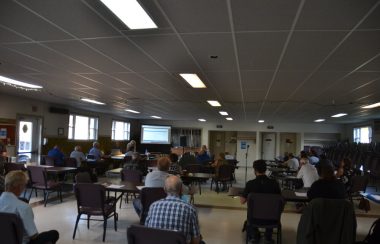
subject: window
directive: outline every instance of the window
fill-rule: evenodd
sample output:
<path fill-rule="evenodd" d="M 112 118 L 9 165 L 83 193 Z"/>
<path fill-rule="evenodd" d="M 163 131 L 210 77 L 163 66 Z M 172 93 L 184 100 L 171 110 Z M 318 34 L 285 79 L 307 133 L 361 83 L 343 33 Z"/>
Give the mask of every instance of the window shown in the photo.
<path fill-rule="evenodd" d="M 68 139 L 79 140 L 97 140 L 98 134 L 98 118 L 71 114 L 69 118 Z"/>
<path fill-rule="evenodd" d="M 117 121 L 113 120 L 112 123 L 112 140 L 129 140 L 130 138 L 130 123 L 121 121 Z"/>
<path fill-rule="evenodd" d="M 353 130 L 353 141 L 357 143 L 370 143 L 372 139 L 372 128 L 368 126 L 367 127 L 363 127 L 355 128 Z"/>
<path fill-rule="evenodd" d="M 200 147 L 201 145 L 201 139 L 202 131 L 201 129 L 191 128 L 172 128 L 171 133 L 172 140 L 172 144 L 175 148 L 176 147 L 180 146 L 180 140 L 181 136 L 186 136 L 186 145 L 189 147 Z"/>

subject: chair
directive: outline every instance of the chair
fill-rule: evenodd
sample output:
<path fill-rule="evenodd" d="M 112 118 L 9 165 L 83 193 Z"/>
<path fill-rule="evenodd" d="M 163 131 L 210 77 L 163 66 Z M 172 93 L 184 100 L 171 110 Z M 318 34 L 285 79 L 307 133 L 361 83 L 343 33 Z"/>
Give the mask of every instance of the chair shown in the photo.
<path fill-rule="evenodd" d="M 75 175 L 75 182 L 78 183 L 92 183 L 92 180 L 89 172 L 80 172 Z"/>
<path fill-rule="evenodd" d="M 117 232 L 117 223 L 118 215 L 116 212 L 116 200 L 106 201 L 106 189 L 103 185 L 88 183 L 80 183 L 76 184 L 74 188 L 77 201 L 77 207 L 78 213 L 76 221 L 73 236 L 73 240 L 75 237 L 78 223 L 82 214 L 87 215 L 87 228 L 89 228 L 89 224 L 90 220 L 103 221 L 103 242 L 105 241 L 107 222 L 108 218 L 114 217 L 114 228 Z M 96 219 L 90 219 L 91 216 L 101 216 L 104 218 L 102 220 Z"/>
<path fill-rule="evenodd" d="M 215 181 L 216 186 L 216 190 L 219 194 L 219 183 L 224 184 L 222 185 L 227 185 L 227 182 L 230 182 L 231 187 L 232 186 L 233 176 L 233 170 L 234 170 L 233 166 L 232 166 L 228 164 L 226 164 L 219 166 L 216 170 L 216 176 L 212 178 L 211 183 L 210 189 L 212 190 L 212 186 Z"/>
<path fill-rule="evenodd" d="M 338 244 L 355 243 L 356 235 L 356 217 L 353 205 L 350 201 L 343 199 L 328 199 L 318 198 L 312 200 L 305 209 L 304 209 L 298 225 L 297 234 L 297 244 L 317 244 L 321 243 L 328 244 Z"/>
<path fill-rule="evenodd" d="M 50 166 L 55 166 L 55 162 L 54 158 L 49 156 L 45 156 L 44 158 L 45 160 L 45 165 Z"/>
<path fill-rule="evenodd" d="M 359 193 L 361 192 L 365 192 L 369 181 L 369 177 L 367 176 L 352 176 L 351 179 L 351 186 L 348 191 L 348 196 L 351 202 L 353 202 L 353 200 L 355 197 L 359 199 L 361 199 L 364 197 Z"/>
<path fill-rule="evenodd" d="M 184 169 L 187 170 L 188 173 L 200 173 L 202 170 L 202 165 L 198 164 L 189 164 L 185 166 Z"/>
<path fill-rule="evenodd" d="M 129 181 L 137 183 L 141 183 L 142 181 L 142 174 L 141 172 L 137 170 L 127 169 L 123 169 L 121 172 L 121 180 L 124 181 Z M 127 191 L 126 198 L 126 203 L 128 203 L 129 194 Z M 121 205 L 122 201 L 120 201 L 120 206 L 119 206 L 121 209 Z M 123 192 L 122 195 L 120 198 L 124 197 L 123 196 Z"/>
<path fill-rule="evenodd" d="M 23 224 L 21 220 L 16 214 L 10 213 L 6 213 L 0 212 L 0 229 L 2 233 L 1 237 L 1 241 L 2 243 L 13 244 L 22 244 L 23 242 L 23 233 L 24 229 Z"/>
<path fill-rule="evenodd" d="M 127 228 L 127 240 L 129 244 L 154 244 L 158 243 L 173 244 L 186 244 L 186 239 L 183 233 L 178 231 L 159 229 L 138 225 L 132 225 Z"/>
<path fill-rule="evenodd" d="M 39 190 L 43 190 L 44 196 L 44 206 L 46 207 L 49 195 L 52 192 L 57 192 L 58 198 L 59 196 L 61 203 L 62 201 L 62 186 L 60 182 L 52 181 L 53 180 L 48 180 L 47 175 L 46 169 L 42 167 L 36 166 L 28 166 L 28 169 L 31 182 L 32 189 Z M 29 196 L 29 200 L 30 200 L 32 192 L 31 192 Z"/>
<path fill-rule="evenodd" d="M 17 170 L 27 171 L 26 170 L 25 165 L 20 163 L 4 163 L 5 176 L 8 172 L 12 171 Z"/>
<path fill-rule="evenodd" d="M 64 158 L 64 166 L 66 167 L 70 167 L 77 168 L 77 163 L 76 158 L 72 158 L 70 157 L 68 158 Z"/>
<path fill-rule="evenodd" d="M 282 214 L 285 202 L 283 198 L 280 194 L 271 194 L 253 193 L 248 194 L 247 209 L 247 215 L 246 238 L 246 243 L 248 243 L 250 235 L 252 228 L 277 228 L 277 243 L 282 243 L 282 237 L 281 214 Z"/>
<path fill-rule="evenodd" d="M 158 200 L 162 199 L 166 197 L 166 193 L 162 187 L 146 187 L 141 190 L 140 197 L 141 201 L 142 209 L 140 216 L 140 224 L 144 225 L 145 224 L 145 220 L 148 214 L 149 208 L 152 203 Z"/>

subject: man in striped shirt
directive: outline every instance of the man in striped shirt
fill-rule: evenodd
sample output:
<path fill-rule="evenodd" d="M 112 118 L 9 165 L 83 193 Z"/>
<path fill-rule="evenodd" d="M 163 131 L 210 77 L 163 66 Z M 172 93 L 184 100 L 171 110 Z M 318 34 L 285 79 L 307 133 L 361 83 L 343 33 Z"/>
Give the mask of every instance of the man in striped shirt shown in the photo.
<path fill-rule="evenodd" d="M 165 190 L 167 194 L 166 198 L 155 202 L 151 205 L 145 222 L 145 226 L 156 228 L 181 231 L 185 236 L 188 243 L 194 244 L 198 244 L 201 240 L 196 209 L 190 204 L 181 200 L 182 188 L 182 183 L 179 177 L 174 175 L 168 177 L 165 181 Z"/>

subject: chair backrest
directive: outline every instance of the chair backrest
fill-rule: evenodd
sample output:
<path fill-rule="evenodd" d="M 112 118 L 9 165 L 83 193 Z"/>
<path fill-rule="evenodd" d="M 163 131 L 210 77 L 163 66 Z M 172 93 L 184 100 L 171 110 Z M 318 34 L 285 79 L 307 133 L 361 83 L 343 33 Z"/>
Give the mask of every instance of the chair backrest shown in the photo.
<path fill-rule="evenodd" d="M 132 156 L 125 156 L 124 159 L 125 164 L 126 163 L 130 163 L 132 160 Z"/>
<path fill-rule="evenodd" d="M 189 164 L 185 166 L 184 169 L 187 170 L 188 173 L 198 173 L 202 171 L 202 165 L 198 164 Z"/>
<path fill-rule="evenodd" d="M 30 179 L 32 183 L 32 184 L 45 185 L 45 187 L 47 183 L 46 180 L 46 169 L 42 167 L 38 166 L 28 166 L 28 168 L 27 168 L 29 172 Z"/>
<path fill-rule="evenodd" d="M 45 156 L 44 159 L 45 157 L 45 164 L 49 166 L 54 166 L 54 162 L 55 162 L 54 158 L 49 156 Z"/>
<path fill-rule="evenodd" d="M 76 158 L 66 157 L 64 159 L 64 166 L 67 167 L 72 167 L 76 168 L 77 166 L 77 162 Z"/>
<path fill-rule="evenodd" d="M 140 195 L 141 202 L 142 206 L 142 209 L 140 219 L 140 224 L 144 224 L 151 204 L 156 201 L 162 199 L 166 197 L 166 193 L 162 187 L 146 187 L 141 190 Z"/>
<path fill-rule="evenodd" d="M 1 236 L 1 241 L 2 243 L 13 244 L 21 244 L 23 240 L 23 225 L 21 220 L 16 214 L 10 213 L 6 213 L 0 212 L 0 229 L 2 233 Z"/>
<path fill-rule="evenodd" d="M 83 208 L 88 208 L 94 210 L 94 209 L 103 210 L 105 201 L 105 194 L 106 190 L 104 186 L 99 184 L 87 183 L 78 183 L 74 186 L 75 194 L 76 196 L 78 209 L 82 207 Z"/>
<path fill-rule="evenodd" d="M 335 199 L 317 198 L 312 200 L 304 210 L 298 225 L 297 234 L 297 244 L 312 243 L 337 244 L 338 243 L 354 243 L 356 238 L 356 218 L 354 208 L 352 203 L 345 199 Z"/>
<path fill-rule="evenodd" d="M 186 239 L 183 233 L 178 231 L 158 229 L 139 225 L 130 225 L 127 230 L 127 239 L 129 244 L 154 244 L 158 243 L 173 244 L 186 244 Z"/>
<path fill-rule="evenodd" d="M 349 191 L 349 193 L 354 193 L 362 191 L 365 192 L 366 188 L 368 184 L 369 180 L 368 176 L 352 176 L 351 179 L 351 187 Z"/>
<path fill-rule="evenodd" d="M 121 179 L 126 181 L 130 181 L 139 183 L 142 182 L 142 174 L 141 172 L 137 170 L 127 169 L 123 169 L 121 172 Z"/>
<path fill-rule="evenodd" d="M 232 165 L 227 164 L 223 164 L 217 168 L 217 177 L 222 180 L 231 180 L 232 178 L 233 171 L 234 169 Z"/>
<path fill-rule="evenodd" d="M 20 170 L 25 171 L 26 169 L 24 164 L 16 163 L 4 163 L 4 167 L 5 173 L 6 174 L 11 171 L 18 170 Z"/>
<path fill-rule="evenodd" d="M 249 223 L 258 219 L 261 220 L 276 221 L 280 222 L 282 211 L 283 211 L 285 202 L 283 198 L 280 194 L 275 194 L 255 193 L 251 193 L 248 195 L 247 210 L 247 219 Z"/>
<path fill-rule="evenodd" d="M 78 183 L 92 183 L 92 180 L 89 172 L 78 172 L 75 176 L 75 182 Z"/>

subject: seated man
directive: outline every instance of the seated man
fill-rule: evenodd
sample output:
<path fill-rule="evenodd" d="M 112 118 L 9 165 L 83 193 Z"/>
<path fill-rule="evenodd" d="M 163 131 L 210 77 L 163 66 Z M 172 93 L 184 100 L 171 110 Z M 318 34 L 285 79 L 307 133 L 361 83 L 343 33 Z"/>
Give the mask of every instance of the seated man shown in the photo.
<path fill-rule="evenodd" d="M 5 180 L 5 192 L 2 193 L 0 197 L 0 212 L 13 213 L 17 214 L 20 217 L 24 227 L 24 233 L 23 242 L 24 244 L 28 243 L 32 244 L 41 243 L 56 243 L 59 238 L 59 233 L 55 230 L 51 230 L 46 232 L 38 233 L 36 226 L 34 222 L 34 217 L 32 209 L 30 205 L 18 199 L 18 197 L 24 190 L 28 180 L 26 174 L 21 171 L 11 171 L 6 175 Z"/>
<path fill-rule="evenodd" d="M 94 160 L 97 161 L 101 160 L 104 155 L 103 154 L 100 150 L 100 148 L 99 150 L 100 145 L 96 140 L 93 144 L 93 146 L 90 150 L 88 154 L 94 156 Z"/>
<path fill-rule="evenodd" d="M 81 166 L 81 162 L 86 160 L 86 158 L 83 152 L 82 151 L 81 146 L 77 145 L 76 147 L 75 145 L 74 151 L 71 152 L 70 156 L 71 158 L 75 158 L 77 163 L 77 167 L 80 167 Z"/>
<path fill-rule="evenodd" d="M 299 166 L 299 162 L 297 158 L 296 159 L 292 153 L 289 154 L 289 158 L 285 163 L 284 161 L 284 165 L 288 167 L 290 169 L 294 170 L 298 170 Z"/>
<path fill-rule="evenodd" d="M 153 228 L 156 228 L 181 231 L 185 235 L 187 242 L 193 244 L 200 243 L 201 239 L 196 209 L 192 205 L 187 203 L 180 199 L 182 192 L 182 183 L 179 177 L 172 175 L 165 179 L 165 190 L 167 194 L 166 198 L 155 202 L 151 205 L 145 222 L 145 226 Z"/>
<path fill-rule="evenodd" d="M 302 158 L 300 159 L 301 167 L 297 175 L 297 178 L 302 179 L 304 188 L 308 188 L 311 187 L 312 183 L 319 179 L 319 176 L 317 170 L 314 166 L 309 163 L 309 159 L 307 158 Z"/>
<path fill-rule="evenodd" d="M 329 165 L 323 165 L 321 168 L 321 179 L 318 180 L 313 183 L 307 193 L 308 198 L 311 200 L 315 198 L 319 198 L 340 199 L 345 199 L 346 197 L 346 190 L 345 186 L 341 181 L 336 178 L 334 174 L 334 170 L 333 166 Z"/>
<path fill-rule="evenodd" d="M 266 160 L 256 160 L 253 164 L 254 171 L 256 176 L 256 179 L 247 182 L 244 190 L 242 195 L 240 199 L 241 205 L 247 202 L 248 195 L 251 193 L 258 193 L 277 194 L 281 194 L 281 190 L 279 185 L 277 181 L 273 179 L 268 178 L 265 174 L 266 170 Z M 268 227 L 265 231 L 265 243 L 272 243 L 274 242 L 272 238 L 273 229 Z M 254 227 L 253 232 L 253 243 L 258 243 L 260 239 L 260 233 L 258 229 Z"/>
<path fill-rule="evenodd" d="M 62 167 L 64 163 L 64 159 L 65 155 L 61 152 L 59 146 L 57 145 L 55 145 L 54 148 L 49 151 L 47 155 L 52 158 L 54 158 L 54 162 L 59 165 L 62 165 Z"/>

